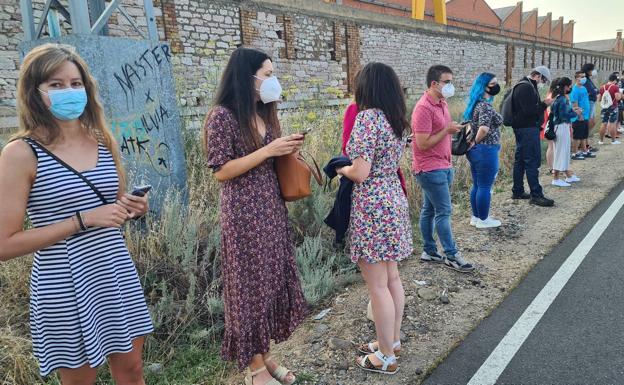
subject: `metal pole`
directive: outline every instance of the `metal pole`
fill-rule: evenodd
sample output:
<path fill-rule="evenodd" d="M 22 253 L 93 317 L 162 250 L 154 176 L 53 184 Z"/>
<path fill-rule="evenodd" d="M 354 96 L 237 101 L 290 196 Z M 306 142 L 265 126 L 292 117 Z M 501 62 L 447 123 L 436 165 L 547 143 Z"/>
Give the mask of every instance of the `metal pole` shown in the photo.
<path fill-rule="evenodd" d="M 115 10 L 120 9 L 120 5 L 119 4 L 121 0 L 113 0 L 100 14 L 96 20 L 91 28 L 91 33 L 100 34 L 101 29 L 105 27 L 111 15 Z"/>
<path fill-rule="evenodd" d="M 49 36 L 53 38 L 57 38 L 61 36 L 60 29 L 60 25 L 58 17 L 58 12 L 55 10 L 50 9 L 48 13 L 47 18 L 48 24 L 48 28 Z"/>
<path fill-rule="evenodd" d="M 30 41 L 34 40 L 35 33 L 35 29 L 33 13 L 32 2 L 31 0 L 20 0 L 20 4 L 22 17 L 22 22 L 24 34 L 24 41 Z"/>
<path fill-rule="evenodd" d="M 36 33 L 35 38 L 38 39 L 40 38 L 43 28 L 47 20 L 49 23 L 48 12 L 49 12 L 52 1 L 53 0 L 47 0 L 45 4 L 44 9 L 40 17 L 40 20 L 36 30 Z"/>
<path fill-rule="evenodd" d="M 90 34 L 91 32 L 89 14 L 86 0 L 69 0 L 69 5 L 72 23 L 73 34 Z"/>
<path fill-rule="evenodd" d="M 91 0 L 87 3 L 89 3 L 89 8 L 90 20 L 94 21 L 98 19 L 106 9 L 106 5 L 104 0 Z M 104 36 L 108 36 L 108 29 L 107 24 L 103 25 L 98 34 Z"/>
<path fill-rule="evenodd" d="M 425 0 L 412 0 L 412 19 L 423 20 L 424 20 L 425 6 Z"/>
<path fill-rule="evenodd" d="M 153 4 L 152 0 L 143 0 L 145 11 L 148 31 L 148 35 L 150 40 L 154 42 L 159 42 L 158 30 L 157 32 L 156 22 L 154 14 Z"/>

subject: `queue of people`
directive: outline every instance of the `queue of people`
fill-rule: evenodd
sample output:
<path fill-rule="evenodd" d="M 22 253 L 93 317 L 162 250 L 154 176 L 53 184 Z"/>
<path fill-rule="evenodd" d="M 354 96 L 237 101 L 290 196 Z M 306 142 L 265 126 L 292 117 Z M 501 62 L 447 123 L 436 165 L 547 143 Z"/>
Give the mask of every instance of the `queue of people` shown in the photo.
<path fill-rule="evenodd" d="M 144 339 L 153 329 L 140 281 L 119 228 L 128 220 L 143 216 L 148 210 L 147 196 L 128 195 L 117 145 L 105 121 L 96 83 L 83 60 L 70 45 L 44 44 L 26 54 L 17 86 L 21 130 L 3 150 L 0 159 L 0 261 L 35 252 L 30 301 L 33 347 L 43 377 L 58 369 L 63 384 L 94 384 L 98 367 L 107 360 L 116 384 L 143 385 L 142 350 Z M 470 224 L 481 229 L 501 226 L 501 221 L 490 215 L 492 189 L 498 173 L 503 117 L 491 104 L 502 89 L 494 73 L 481 73 L 472 84 L 461 124 L 452 120 L 447 100 L 455 95 L 452 69 L 443 65 L 433 65 L 426 73 L 426 90 L 413 109 L 409 122 L 405 96 L 396 72 L 384 63 L 367 63 L 355 78 L 355 102 L 347 108 L 342 149 L 348 160 L 333 171 L 352 182 L 349 238 L 351 261 L 359 266 L 371 299 L 377 338 L 358 345 L 357 367 L 369 371 L 393 375 L 399 370 L 400 336 L 405 297 L 397 263 L 413 255 L 412 233 L 405 181 L 399 165 L 411 135 L 411 173 L 423 194 L 419 225 L 424 247 L 419 260 L 469 274 L 476 267 L 464 258 L 453 236 L 451 191 L 454 175 L 451 152 L 452 139 L 467 123 L 472 127 L 467 155 L 473 177 Z M 271 57 L 257 49 L 241 47 L 231 53 L 202 134 L 208 165 L 220 186 L 221 255 L 225 326 L 221 355 L 247 369 L 245 384 L 294 384 L 296 374 L 271 357 L 271 343 L 286 341 L 308 313 L 295 261 L 295 248 L 275 169 L 275 157 L 297 153 L 304 143 L 304 134 L 283 135 L 276 108 L 282 92 Z M 513 115 L 511 124 L 516 140 L 512 196 L 540 206 L 552 206 L 554 201 L 545 197 L 537 175 L 541 163 L 540 128 L 546 119 L 557 134 L 552 146 L 553 186 L 568 186 L 581 180 L 570 170 L 570 159 L 590 158 L 593 150 L 587 141 L 593 118 L 593 104 L 599 100 L 603 107 L 600 144 L 609 132 L 613 145 L 618 143 L 614 128 L 622 95 L 614 75 L 598 91 L 590 78 L 596 75 L 594 65 L 586 65 L 571 78 L 552 79 L 549 69 L 541 65 L 516 84 L 508 96 Z M 542 100 L 538 89 L 551 81 L 550 95 Z M 28 214 L 35 228 L 23 230 L 24 212 Z M 523 187 L 526 174 L 530 193 Z M 549 105 L 550 117 L 543 119 Z"/>

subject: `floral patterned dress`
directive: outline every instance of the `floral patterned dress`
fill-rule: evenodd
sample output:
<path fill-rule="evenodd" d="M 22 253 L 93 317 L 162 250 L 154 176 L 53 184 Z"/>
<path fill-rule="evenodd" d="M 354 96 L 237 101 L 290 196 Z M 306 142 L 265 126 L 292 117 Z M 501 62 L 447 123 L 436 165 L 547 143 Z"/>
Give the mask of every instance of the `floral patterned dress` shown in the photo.
<path fill-rule="evenodd" d="M 410 256 L 413 250 L 411 227 L 407 199 L 403 191 L 396 171 L 399 166 L 399 162 L 405 148 L 405 139 L 397 138 L 383 112 L 377 108 L 359 112 L 346 151 L 351 160 L 361 157 L 372 165 L 368 178 L 362 184 L 355 184 L 352 194 L 352 202 L 350 228 L 351 260 L 356 263 L 361 259 L 369 263 L 384 261 L 400 261 Z"/>
<path fill-rule="evenodd" d="M 241 368 L 248 366 L 253 355 L 269 351 L 271 339 L 278 343 L 286 340 L 303 320 L 307 311 L 295 261 L 295 253 L 289 226 L 287 208 L 281 196 L 272 158 L 242 175 L 221 183 L 220 200 L 221 256 L 223 291 L 225 318 L 225 329 L 222 347 L 222 356 L 227 360 L 236 360 Z M 229 161 L 248 155 L 238 123 L 231 111 L 223 107 L 216 107 L 207 120 L 205 129 L 208 151 L 208 166 L 215 171 Z M 265 145 L 273 140 L 271 130 L 267 128 Z"/>

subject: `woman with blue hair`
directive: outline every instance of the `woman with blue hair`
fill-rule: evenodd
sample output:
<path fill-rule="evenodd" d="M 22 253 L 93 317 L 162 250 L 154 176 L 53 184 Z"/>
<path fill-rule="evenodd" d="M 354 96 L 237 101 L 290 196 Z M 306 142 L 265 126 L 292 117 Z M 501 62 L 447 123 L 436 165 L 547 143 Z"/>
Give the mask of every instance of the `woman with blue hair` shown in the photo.
<path fill-rule="evenodd" d="M 473 182 L 471 193 L 471 199 L 472 215 L 470 224 L 479 228 L 489 228 L 501 226 L 501 221 L 489 216 L 492 187 L 499 169 L 500 135 L 500 130 L 503 120 L 502 116 L 492 107 L 492 100 L 500 91 L 500 86 L 494 74 L 490 73 L 481 73 L 476 79 L 470 91 L 466 108 L 464 112 L 464 120 L 470 122 L 473 135 L 474 144 L 467 154 L 471 167 Z"/>

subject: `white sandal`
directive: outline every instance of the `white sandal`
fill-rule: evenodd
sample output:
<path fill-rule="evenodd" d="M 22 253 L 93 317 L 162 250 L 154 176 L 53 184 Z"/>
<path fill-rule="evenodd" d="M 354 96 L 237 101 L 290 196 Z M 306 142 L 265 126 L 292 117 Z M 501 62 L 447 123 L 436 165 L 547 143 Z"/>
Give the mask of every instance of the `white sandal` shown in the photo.
<path fill-rule="evenodd" d="M 366 344 L 362 344 L 358 346 L 357 347 L 358 352 L 359 352 L 366 355 L 375 353 L 378 349 L 378 347 L 379 346 L 375 347 L 375 342 L 378 345 L 378 341 L 373 341 Z M 402 348 L 401 343 L 400 341 L 395 341 L 393 344 L 393 350 L 398 359 L 399 355 L 400 356 Z"/>
<path fill-rule="evenodd" d="M 389 375 L 394 375 L 399 371 L 399 367 L 397 361 L 396 356 L 385 356 L 379 351 L 377 351 L 373 354 L 383 363 L 378 366 L 372 363 L 369 357 L 372 355 L 367 355 L 356 359 L 356 363 L 358 367 L 366 371 L 384 374 Z"/>

